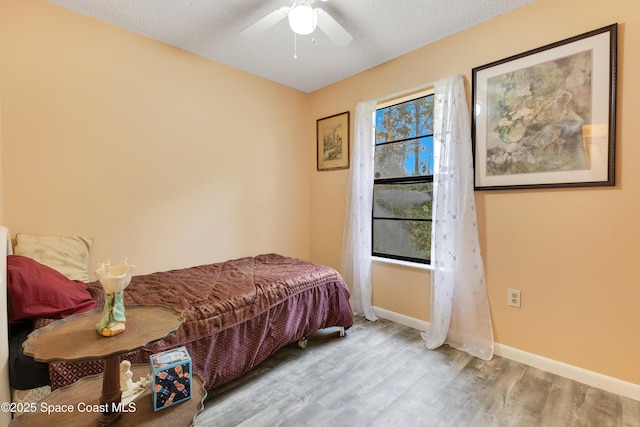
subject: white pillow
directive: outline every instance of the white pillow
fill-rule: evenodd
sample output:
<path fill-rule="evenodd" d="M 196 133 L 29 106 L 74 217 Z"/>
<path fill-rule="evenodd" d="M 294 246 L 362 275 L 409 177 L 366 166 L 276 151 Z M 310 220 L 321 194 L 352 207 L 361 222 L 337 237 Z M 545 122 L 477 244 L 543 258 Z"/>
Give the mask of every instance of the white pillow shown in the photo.
<path fill-rule="evenodd" d="M 90 250 L 93 239 L 90 237 L 74 236 L 34 235 L 20 233 L 16 235 L 16 246 L 14 250 L 15 254 L 29 257 L 43 264 L 60 272 L 70 279 L 89 282 L 89 272 Z"/>

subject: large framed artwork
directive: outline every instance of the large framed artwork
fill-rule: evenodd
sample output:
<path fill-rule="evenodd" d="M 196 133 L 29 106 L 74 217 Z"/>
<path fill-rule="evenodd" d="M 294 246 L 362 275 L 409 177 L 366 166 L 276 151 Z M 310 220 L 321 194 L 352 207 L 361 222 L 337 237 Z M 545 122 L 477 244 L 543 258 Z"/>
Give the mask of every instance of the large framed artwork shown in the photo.
<path fill-rule="evenodd" d="M 571 187 L 576 186 L 615 186 L 615 151 L 617 23 L 596 30 L 473 69 L 472 74 L 473 97 L 472 130 L 476 190 Z"/>
<path fill-rule="evenodd" d="M 317 120 L 317 170 L 321 171 L 328 170 L 344 169 L 349 168 L 350 164 L 349 139 L 349 134 L 350 112 L 345 112 Z"/>

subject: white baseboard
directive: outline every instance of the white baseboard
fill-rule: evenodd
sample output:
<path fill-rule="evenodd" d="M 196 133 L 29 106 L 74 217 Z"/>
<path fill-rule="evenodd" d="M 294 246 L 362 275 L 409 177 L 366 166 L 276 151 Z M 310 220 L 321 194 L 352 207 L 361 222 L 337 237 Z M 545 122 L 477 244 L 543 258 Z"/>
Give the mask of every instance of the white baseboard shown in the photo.
<path fill-rule="evenodd" d="M 493 354 L 548 372 L 594 387 L 629 398 L 640 401 L 640 385 L 628 382 L 551 359 L 501 344 L 496 342 Z M 377 316 L 425 332 L 430 323 L 377 307 L 373 307 L 373 311 Z"/>
<path fill-rule="evenodd" d="M 373 306 L 373 310 L 375 315 L 382 318 L 393 321 L 400 324 L 411 327 L 418 330 L 423 331 L 427 330 L 429 326 L 429 322 L 424 321 L 404 315 L 381 308 Z"/>
<path fill-rule="evenodd" d="M 497 343 L 496 342 L 494 353 L 497 355 L 573 380 L 610 392 L 636 400 L 640 402 L 640 385 L 628 382 L 562 362 L 555 360 Z"/>

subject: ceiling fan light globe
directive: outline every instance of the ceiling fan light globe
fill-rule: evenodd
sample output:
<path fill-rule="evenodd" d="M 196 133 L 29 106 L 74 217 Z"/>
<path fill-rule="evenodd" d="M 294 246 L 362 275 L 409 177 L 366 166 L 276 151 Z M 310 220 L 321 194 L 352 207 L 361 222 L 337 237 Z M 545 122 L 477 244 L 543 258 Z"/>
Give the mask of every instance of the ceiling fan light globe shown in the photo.
<path fill-rule="evenodd" d="M 311 33 L 315 30 L 317 22 L 315 11 L 309 4 L 299 4 L 290 9 L 288 16 L 290 28 L 296 33 L 302 35 L 306 35 Z"/>

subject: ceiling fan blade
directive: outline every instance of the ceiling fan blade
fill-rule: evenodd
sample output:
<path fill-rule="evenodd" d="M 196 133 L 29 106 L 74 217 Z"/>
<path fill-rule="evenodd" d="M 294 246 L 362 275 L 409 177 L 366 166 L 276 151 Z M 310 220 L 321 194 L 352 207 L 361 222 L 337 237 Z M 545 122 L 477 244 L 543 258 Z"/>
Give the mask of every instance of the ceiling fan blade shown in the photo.
<path fill-rule="evenodd" d="M 290 9 L 287 5 L 280 8 L 271 12 L 265 16 L 254 23 L 244 29 L 239 33 L 251 36 L 255 36 L 261 33 L 274 25 L 287 16 Z"/>
<path fill-rule="evenodd" d="M 317 16 L 317 24 L 333 43 L 338 46 L 345 46 L 350 43 L 353 38 L 337 21 L 321 8 L 315 8 Z"/>

